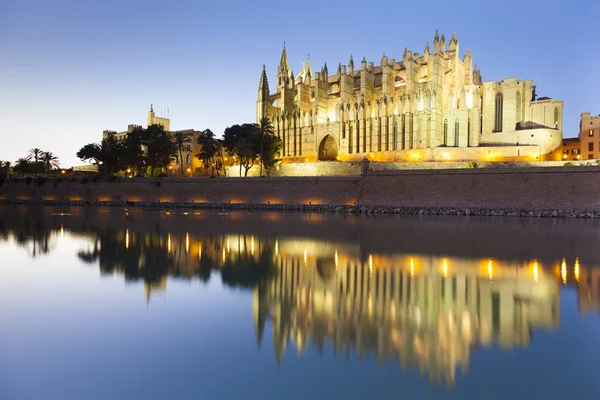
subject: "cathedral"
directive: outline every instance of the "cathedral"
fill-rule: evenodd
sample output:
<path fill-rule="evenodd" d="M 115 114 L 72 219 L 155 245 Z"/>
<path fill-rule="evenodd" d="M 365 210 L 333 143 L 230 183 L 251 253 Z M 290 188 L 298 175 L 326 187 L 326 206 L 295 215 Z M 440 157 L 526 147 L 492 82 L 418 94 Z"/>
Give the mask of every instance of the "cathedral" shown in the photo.
<path fill-rule="evenodd" d="M 266 117 L 272 120 L 276 135 L 282 139 L 284 162 L 344 161 L 361 160 L 366 157 L 375 161 L 443 161 L 447 160 L 486 161 L 527 161 L 544 160 L 562 144 L 562 101 L 546 97 L 536 97 L 536 88 L 530 80 L 505 79 L 499 82 L 484 82 L 480 72 L 473 63 L 473 57 L 468 48 L 461 59 L 459 55 L 459 41 L 454 33 L 449 41 L 436 31 L 432 49 L 427 42 L 422 55 L 405 49 L 400 61 L 383 54 L 378 66 L 364 58 L 356 66 L 351 55 L 347 65 L 339 64 L 335 73 L 330 75 L 327 64 L 314 73 L 309 59 L 296 77 L 290 68 L 285 45 L 277 72 L 276 91 L 272 94 L 264 65 L 259 84 L 256 114 L 257 121 Z"/>

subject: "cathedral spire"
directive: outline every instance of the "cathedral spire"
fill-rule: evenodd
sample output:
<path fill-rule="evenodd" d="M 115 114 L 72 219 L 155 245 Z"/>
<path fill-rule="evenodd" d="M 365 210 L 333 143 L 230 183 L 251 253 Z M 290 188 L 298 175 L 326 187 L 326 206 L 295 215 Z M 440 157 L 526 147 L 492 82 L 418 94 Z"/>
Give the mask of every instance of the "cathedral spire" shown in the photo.
<path fill-rule="evenodd" d="M 350 75 L 352 75 L 354 71 L 354 63 L 352 54 L 351 53 L 348 65 L 348 70 L 349 68 Z"/>
<path fill-rule="evenodd" d="M 153 112 L 153 104 L 151 104 L 150 108 L 150 112 Z"/>
<path fill-rule="evenodd" d="M 285 42 L 284 41 L 284 46 L 282 52 L 279 69 L 279 74 L 285 75 L 289 76 L 290 67 L 289 65 L 286 48 L 285 46 Z"/>
<path fill-rule="evenodd" d="M 264 64 L 263 63 L 262 70 L 259 86 L 259 96 L 263 96 L 262 97 L 263 100 L 269 97 L 269 86 L 266 72 L 266 68 Z"/>

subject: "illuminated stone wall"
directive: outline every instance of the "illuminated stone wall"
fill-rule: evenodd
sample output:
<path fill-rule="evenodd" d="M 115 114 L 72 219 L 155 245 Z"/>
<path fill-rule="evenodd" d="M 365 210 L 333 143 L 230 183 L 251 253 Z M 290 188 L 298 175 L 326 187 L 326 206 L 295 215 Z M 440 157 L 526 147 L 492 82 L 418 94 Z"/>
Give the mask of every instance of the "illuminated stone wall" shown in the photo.
<path fill-rule="evenodd" d="M 283 141 L 284 161 L 312 162 L 318 160 L 358 160 L 371 153 L 377 153 L 376 158 L 391 161 L 413 161 L 411 150 L 420 150 L 421 160 L 441 160 L 444 153 L 451 153 L 452 159 L 485 161 L 490 156 L 483 151 L 463 151 L 482 146 L 496 146 L 493 152 L 496 160 L 526 160 L 551 154 L 560 144 L 562 137 L 562 101 L 548 98 L 537 98 L 532 80 L 505 79 L 499 82 L 483 82 L 480 71 L 474 67 L 472 55 L 468 49 L 461 58 L 459 52 L 459 41 L 455 35 L 448 41 L 436 32 L 431 49 L 428 42 L 422 55 L 406 49 L 398 61 L 383 54 L 379 66 L 364 59 L 355 65 L 352 55 L 347 63 L 330 72 L 326 64 L 318 71 L 313 71 L 310 60 L 303 64 L 300 73 L 293 75 L 285 47 L 277 70 L 276 91 L 271 93 L 265 66 L 262 72 L 258 91 L 256 119 L 267 117 L 273 121 L 276 133 Z"/>
<path fill-rule="evenodd" d="M 216 179 L 201 178 L 187 180 L 155 179 L 125 180 L 118 182 L 64 181 L 48 180 L 39 187 L 34 179 L 29 185 L 24 181 L 5 180 L 0 187 L 0 199 L 45 200 L 128 201 L 270 204 L 355 205 L 401 207 L 446 207 L 533 210 L 600 210 L 600 186 L 589 184 L 600 180 L 600 167 L 556 168 L 457 170 L 406 171 L 383 171 L 371 173 L 365 177 L 308 177 L 238 178 Z"/>

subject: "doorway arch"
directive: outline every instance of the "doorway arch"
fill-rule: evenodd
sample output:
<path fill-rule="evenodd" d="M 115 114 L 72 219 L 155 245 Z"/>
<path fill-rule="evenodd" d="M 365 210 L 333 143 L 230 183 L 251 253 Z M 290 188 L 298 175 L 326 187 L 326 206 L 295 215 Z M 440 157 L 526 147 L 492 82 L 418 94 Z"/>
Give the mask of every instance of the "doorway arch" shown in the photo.
<path fill-rule="evenodd" d="M 337 144 L 334 138 L 328 133 L 321 141 L 319 146 L 318 155 L 318 161 L 333 161 L 337 160 L 338 152 Z"/>

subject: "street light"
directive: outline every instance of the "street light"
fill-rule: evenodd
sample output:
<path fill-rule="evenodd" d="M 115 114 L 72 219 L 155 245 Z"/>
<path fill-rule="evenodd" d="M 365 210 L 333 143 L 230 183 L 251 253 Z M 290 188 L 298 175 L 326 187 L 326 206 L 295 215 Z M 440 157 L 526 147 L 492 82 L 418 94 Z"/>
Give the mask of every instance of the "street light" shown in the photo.
<path fill-rule="evenodd" d="M 190 169 L 188 166 L 187 171 L 190 175 L 191 178 L 191 167 Z"/>

